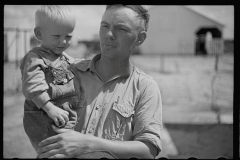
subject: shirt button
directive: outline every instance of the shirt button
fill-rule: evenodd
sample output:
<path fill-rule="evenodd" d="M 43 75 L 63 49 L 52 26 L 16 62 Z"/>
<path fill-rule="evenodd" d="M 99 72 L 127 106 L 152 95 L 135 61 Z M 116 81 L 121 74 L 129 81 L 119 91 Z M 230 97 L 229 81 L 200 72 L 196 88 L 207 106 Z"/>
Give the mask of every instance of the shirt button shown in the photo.
<path fill-rule="evenodd" d="M 96 110 L 98 110 L 100 106 L 101 105 L 97 105 L 96 108 Z"/>
<path fill-rule="evenodd" d="M 92 129 L 91 129 L 87 132 L 91 134 L 93 131 Z"/>

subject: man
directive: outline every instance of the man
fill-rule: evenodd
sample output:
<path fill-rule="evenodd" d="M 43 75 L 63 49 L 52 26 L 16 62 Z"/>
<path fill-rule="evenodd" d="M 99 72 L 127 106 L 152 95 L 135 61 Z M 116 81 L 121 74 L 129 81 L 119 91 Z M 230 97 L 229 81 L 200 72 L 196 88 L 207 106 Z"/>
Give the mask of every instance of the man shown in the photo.
<path fill-rule="evenodd" d="M 85 99 L 85 105 L 78 108 L 79 121 L 74 131 L 69 131 L 53 126 L 53 129 L 59 134 L 44 140 L 40 143 L 39 158 L 66 158 L 73 157 L 77 158 L 80 154 L 89 152 L 92 153 L 96 151 L 107 151 L 119 158 L 155 158 L 161 150 L 162 111 L 162 102 L 160 92 L 158 86 L 155 81 L 130 63 L 130 56 L 135 47 L 141 45 L 147 37 L 146 33 L 149 19 L 149 15 L 143 7 L 139 6 L 132 6 L 115 5 L 111 6 L 107 6 L 105 13 L 103 14 L 99 33 L 100 37 L 100 44 L 102 53 L 97 55 L 91 60 L 82 61 L 73 67 L 73 71 L 80 81 Z"/>

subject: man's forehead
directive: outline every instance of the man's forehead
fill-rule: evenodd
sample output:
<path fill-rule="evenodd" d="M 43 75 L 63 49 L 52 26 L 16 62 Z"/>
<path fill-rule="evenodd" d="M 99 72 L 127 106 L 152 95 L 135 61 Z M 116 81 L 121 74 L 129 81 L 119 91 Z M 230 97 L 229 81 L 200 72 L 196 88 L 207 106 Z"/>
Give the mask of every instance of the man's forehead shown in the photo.
<path fill-rule="evenodd" d="M 114 7 L 105 11 L 102 17 L 102 22 L 108 23 L 109 24 L 113 23 L 115 24 L 132 25 L 136 25 L 140 24 L 140 20 L 137 16 L 137 13 L 129 8 L 123 7 Z"/>
<path fill-rule="evenodd" d="M 125 20 L 136 21 L 138 20 L 137 15 L 138 14 L 134 11 L 128 8 L 124 7 L 114 7 L 112 8 L 111 8 L 105 11 L 103 15 L 102 20 L 106 21 L 111 20 L 117 19 L 118 20 Z"/>

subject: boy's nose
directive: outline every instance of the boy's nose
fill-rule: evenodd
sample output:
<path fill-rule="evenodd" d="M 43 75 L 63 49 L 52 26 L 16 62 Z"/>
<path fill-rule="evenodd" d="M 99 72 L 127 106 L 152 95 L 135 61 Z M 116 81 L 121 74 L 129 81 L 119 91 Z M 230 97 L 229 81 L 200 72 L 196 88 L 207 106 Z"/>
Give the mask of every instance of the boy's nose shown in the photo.
<path fill-rule="evenodd" d="M 61 44 L 66 44 L 67 42 L 65 39 L 63 40 L 61 40 Z"/>

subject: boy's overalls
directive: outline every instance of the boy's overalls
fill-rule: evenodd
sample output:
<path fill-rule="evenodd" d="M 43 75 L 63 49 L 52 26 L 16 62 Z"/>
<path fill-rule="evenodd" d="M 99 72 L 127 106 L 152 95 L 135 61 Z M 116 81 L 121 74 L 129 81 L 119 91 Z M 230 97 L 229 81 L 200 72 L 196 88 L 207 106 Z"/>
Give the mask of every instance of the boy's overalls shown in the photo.
<path fill-rule="evenodd" d="M 82 87 L 80 85 L 80 81 L 69 69 L 71 64 L 75 60 L 70 61 L 71 57 L 64 55 L 62 60 L 60 62 L 54 62 L 56 67 L 56 63 L 58 63 L 57 69 L 54 67 L 52 62 L 45 57 L 38 48 L 34 48 L 32 51 L 38 54 L 43 60 L 47 67 L 45 68 L 42 67 L 43 73 L 44 71 L 46 81 L 49 86 L 48 92 L 51 99 L 50 101 L 55 105 L 69 112 L 69 122 L 62 128 L 73 129 L 77 122 L 77 114 L 76 109 L 81 106 L 84 102 L 84 98 L 81 92 Z M 24 112 L 23 123 L 25 131 L 32 143 L 35 150 L 38 148 L 37 144 L 44 139 L 57 134 L 54 131 L 50 125 L 55 124 L 53 120 L 48 116 L 46 112 L 41 109 L 37 108 L 37 106 L 31 101 L 26 99 L 24 105 Z"/>

